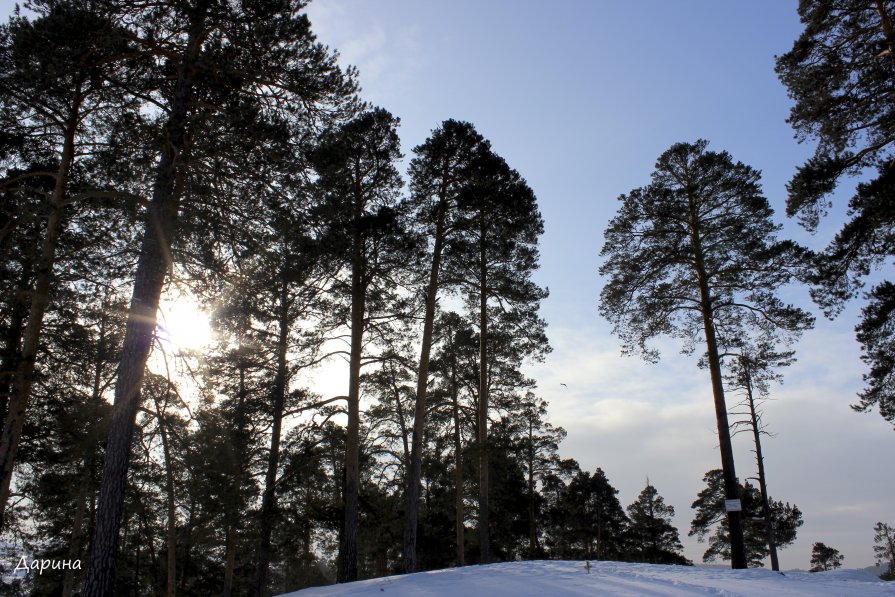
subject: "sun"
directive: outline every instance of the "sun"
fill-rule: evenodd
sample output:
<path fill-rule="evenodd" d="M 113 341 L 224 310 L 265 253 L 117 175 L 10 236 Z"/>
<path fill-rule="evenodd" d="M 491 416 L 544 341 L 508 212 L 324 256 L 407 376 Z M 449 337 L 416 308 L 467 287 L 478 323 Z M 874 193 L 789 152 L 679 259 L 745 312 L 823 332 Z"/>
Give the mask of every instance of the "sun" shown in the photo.
<path fill-rule="evenodd" d="M 163 299 L 159 307 L 158 328 L 157 334 L 161 341 L 169 344 L 178 350 L 187 351 L 199 350 L 207 346 L 212 341 L 212 333 L 208 314 L 204 312 L 194 298 L 184 295 L 178 296 L 168 296 Z"/>

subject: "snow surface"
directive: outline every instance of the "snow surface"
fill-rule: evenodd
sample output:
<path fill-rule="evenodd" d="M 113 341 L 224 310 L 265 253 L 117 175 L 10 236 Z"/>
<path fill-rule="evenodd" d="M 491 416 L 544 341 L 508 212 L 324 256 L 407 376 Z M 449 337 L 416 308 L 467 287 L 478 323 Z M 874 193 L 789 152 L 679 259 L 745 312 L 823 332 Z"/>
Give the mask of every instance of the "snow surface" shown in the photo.
<path fill-rule="evenodd" d="M 471 566 L 380 578 L 339 585 L 310 588 L 291 593 L 282 597 L 352 597 L 373 596 L 396 597 L 568 597 L 603 595 L 640 596 L 679 596 L 694 595 L 784 597 L 797 596 L 822 597 L 826 596 L 857 597 L 895 595 L 895 582 L 886 583 L 862 570 L 840 570 L 818 573 L 788 572 L 784 575 L 765 569 L 735 570 L 720 568 L 669 566 L 600 561 L 591 562 L 590 573 L 586 571 L 584 561 L 533 561 L 501 563 L 483 566 Z"/>

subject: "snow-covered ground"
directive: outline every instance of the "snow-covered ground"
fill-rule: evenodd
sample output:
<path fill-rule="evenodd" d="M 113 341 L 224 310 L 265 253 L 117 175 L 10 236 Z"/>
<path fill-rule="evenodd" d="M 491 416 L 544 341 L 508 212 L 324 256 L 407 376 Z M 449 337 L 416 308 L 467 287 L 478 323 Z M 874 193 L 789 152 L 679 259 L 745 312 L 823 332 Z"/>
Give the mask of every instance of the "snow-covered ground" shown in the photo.
<path fill-rule="evenodd" d="M 796 596 L 815 597 L 858 597 L 895 595 L 895 582 L 885 583 L 863 570 L 841 570 L 819 573 L 793 572 L 783 575 L 764 569 L 736 570 L 713 568 L 651 565 L 614 562 L 591 562 L 589 574 L 581 561 L 536 561 L 503 563 L 484 566 L 472 566 L 381 578 L 340 585 L 312 588 L 290 593 L 286 597 L 355 597 L 368 596 L 401 597 L 568 597 L 604 595 L 639 596 L 679 596 L 694 595 L 784 597 Z"/>

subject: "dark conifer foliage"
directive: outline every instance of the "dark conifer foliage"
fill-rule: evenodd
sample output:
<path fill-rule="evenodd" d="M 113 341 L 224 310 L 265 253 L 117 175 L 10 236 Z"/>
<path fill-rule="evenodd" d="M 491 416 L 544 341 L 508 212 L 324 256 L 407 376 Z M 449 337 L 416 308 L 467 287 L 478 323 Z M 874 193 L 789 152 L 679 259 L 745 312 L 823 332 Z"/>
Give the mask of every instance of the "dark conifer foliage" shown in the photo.
<path fill-rule="evenodd" d="M 593 475 L 585 471 L 578 471 L 567 485 L 560 483 L 558 487 L 558 495 L 551 514 L 552 521 L 548 534 L 551 551 L 558 557 L 564 559 L 594 559 L 617 560 L 623 559 L 628 551 L 627 531 L 630 522 L 617 497 L 618 491 L 611 485 L 602 469 L 598 468 Z"/>
<path fill-rule="evenodd" d="M 160 294 L 171 260 L 170 246 L 177 244 L 179 233 L 177 223 L 182 204 L 189 205 L 189 196 L 184 196 L 183 183 L 196 148 L 193 132 L 212 122 L 220 138 L 239 145 L 260 140 L 232 134 L 247 129 L 246 123 L 280 121 L 302 112 L 304 106 L 318 106 L 321 110 L 338 108 L 352 92 L 350 81 L 344 81 L 327 49 L 315 42 L 299 2 L 230 4 L 202 0 L 190 6 L 178 2 L 128 5 L 121 17 L 132 28 L 131 35 L 142 50 L 160 55 L 162 71 L 151 73 L 153 103 L 162 113 L 163 124 L 152 188 L 152 198 L 147 207 L 139 260 L 134 276 L 134 289 L 119 371 L 85 595 L 107 595 L 113 590 L 115 559 L 129 455 L 142 378 L 153 335 Z"/>
<path fill-rule="evenodd" d="M 130 79 L 136 69 L 134 63 L 126 64 L 125 57 L 134 54 L 123 33 L 106 10 L 91 1 L 66 4 L 35 2 L 39 17 L 33 21 L 15 16 L 0 32 L 0 66 L 5 74 L 0 100 L 0 111 L 8 129 L 1 187 L 13 195 L 36 193 L 34 199 L 18 199 L 16 208 L 6 212 L 3 235 L 14 245 L 18 231 L 35 234 L 36 247 L 20 274 L 19 284 L 27 298 L 27 319 L 16 315 L 6 338 L 9 346 L 18 335 L 22 346 L 14 360 L 15 370 L 11 381 L 0 448 L 0 528 L 9 495 L 10 484 L 30 398 L 45 316 L 48 308 L 61 236 L 71 221 L 75 203 L 98 196 L 84 169 L 89 156 L 102 154 L 104 131 L 113 119 L 120 118 L 134 108 L 134 102 L 110 81 Z M 26 305 L 19 303 L 13 310 L 24 311 Z M 46 179 L 34 185 L 33 178 Z"/>
<path fill-rule="evenodd" d="M 683 547 L 680 541 L 678 531 L 671 522 L 674 512 L 673 506 L 667 505 L 654 486 L 648 483 L 636 500 L 627 507 L 627 513 L 630 523 L 628 528 L 629 556 L 632 560 L 658 564 L 692 564 L 681 553 Z"/>
<path fill-rule="evenodd" d="M 451 280 L 446 284 L 441 280 L 442 259 L 464 259 L 462 251 L 451 251 L 453 240 L 463 232 L 466 222 L 459 212 L 459 199 L 472 182 L 472 168 L 475 161 L 489 149 L 488 144 L 475 130 L 471 124 L 447 120 L 421 145 L 413 149 L 416 156 L 410 166 L 411 208 L 415 210 L 414 222 L 431 246 L 431 262 L 424 292 L 425 308 L 420 353 L 406 494 L 406 514 L 404 548 L 405 572 L 413 572 L 418 568 L 417 547 L 419 496 L 422 454 L 422 437 L 426 422 L 426 407 L 430 360 L 439 290 L 443 286 L 452 287 Z"/>
<path fill-rule="evenodd" d="M 736 498 L 736 477 L 723 384 L 720 354 L 738 337 L 793 338 L 812 325 L 813 317 L 798 308 L 784 303 L 774 294 L 803 268 L 804 250 L 789 241 L 777 241 L 778 226 L 771 221 L 772 211 L 759 186 L 759 173 L 723 152 L 707 151 L 707 141 L 701 140 L 692 144 L 678 143 L 660 156 L 650 184 L 619 197 L 621 208 L 604 233 L 606 240 L 601 255 L 607 259 L 599 271 L 610 278 L 601 293 L 600 313 L 612 323 L 626 353 L 638 353 L 648 360 L 658 359 L 658 352 L 647 345 L 656 336 L 671 335 L 682 339 L 686 351 L 693 351 L 702 338 L 711 379 L 726 494 L 731 499 Z M 730 512 L 732 567 L 746 568 L 746 556 L 740 531 L 739 512 Z"/>
<path fill-rule="evenodd" d="M 459 209 L 465 222 L 465 233 L 448 247 L 448 256 L 457 255 L 456 259 L 446 258 L 446 276 L 461 285 L 470 312 L 475 314 L 479 340 L 477 411 L 476 431 L 479 463 L 478 532 L 480 558 L 483 563 L 490 561 L 489 451 L 488 432 L 492 390 L 498 381 L 497 370 L 516 371 L 524 359 L 539 359 L 550 350 L 545 333 L 546 323 L 537 314 L 541 301 L 549 294 L 530 278 L 538 266 L 538 237 L 543 231 L 543 223 L 534 193 L 517 171 L 511 169 L 501 157 L 490 151 L 481 154 L 472 165 L 469 184 L 458 200 Z M 502 348 L 503 355 L 496 355 L 497 346 Z M 512 338 L 511 342 L 500 343 L 500 339 Z"/>
<path fill-rule="evenodd" d="M 870 179 L 858 185 L 849 203 L 850 218 L 818 259 L 812 276 L 814 298 L 832 317 L 842 309 L 845 302 L 861 293 L 865 277 L 873 270 L 893 261 L 895 242 L 895 205 L 893 198 L 895 131 L 891 96 L 895 88 L 895 3 L 888 0 L 875 2 L 824 0 L 800 3 L 799 14 L 805 29 L 790 51 L 777 58 L 776 72 L 795 102 L 789 119 L 800 141 L 817 141 L 814 155 L 800 168 L 788 186 L 787 215 L 797 216 L 805 227 L 814 231 L 830 206 L 829 196 L 843 178 L 863 173 Z M 855 410 L 866 411 L 878 406 L 882 416 L 895 425 L 895 394 L 892 389 L 895 363 L 892 358 L 893 294 L 891 282 L 885 280 L 865 293 L 868 303 L 856 332 L 870 370 L 865 376 L 866 387 Z"/>
<path fill-rule="evenodd" d="M 811 560 L 810 561 L 810 572 L 817 572 L 833 570 L 841 567 L 844 558 L 838 550 L 828 546 L 821 542 L 815 542 L 812 548 Z"/>
<path fill-rule="evenodd" d="M 363 346 L 373 332 L 377 334 L 386 327 L 380 320 L 402 315 L 396 291 L 401 285 L 401 271 L 409 268 L 417 244 L 407 232 L 397 202 L 402 181 L 395 165 L 400 153 L 397 131 L 398 120 L 381 108 L 363 113 L 325 135 L 313 158 L 319 177 L 318 185 L 321 194 L 320 215 L 327 224 L 322 240 L 334 266 L 347 269 L 347 276 L 336 280 L 336 319 L 350 328 L 347 438 L 345 464 L 345 521 L 340 551 L 339 580 L 345 583 L 358 579 L 358 536 L 360 477 L 359 463 L 360 443 L 360 375 L 364 358 L 370 356 Z"/>
<path fill-rule="evenodd" d="M 729 534 L 729 518 L 725 512 L 726 493 L 724 487 L 722 470 L 714 469 L 707 472 L 703 479 L 706 485 L 691 506 L 696 512 L 688 535 L 697 537 L 700 542 L 708 540 L 708 547 L 703 556 L 703 561 L 710 562 L 720 559 L 729 560 L 731 556 Z M 764 559 L 769 555 L 762 514 L 762 502 L 759 490 L 747 482 L 744 486 L 738 484 L 737 499 L 741 500 L 743 515 L 741 521 L 748 564 L 752 567 L 761 567 Z M 777 547 L 782 549 L 795 541 L 798 528 L 803 524 L 802 514 L 797 505 L 779 502 L 769 498 L 770 507 L 775 525 L 775 538 Z"/>
<path fill-rule="evenodd" d="M 82 569 L 55 570 L 25 584 L 34 595 L 271 595 L 320 584 L 494 560 L 581 558 L 684 563 L 669 507 L 650 485 L 626 511 L 602 469 L 589 474 L 559 454 L 565 431 L 550 424 L 546 404 L 524 367 L 550 352 L 539 308 L 548 291 L 534 282 L 543 223 L 533 190 L 469 123 L 446 119 L 414 152 L 403 191 L 396 116 L 360 103 L 352 70 L 339 70 L 334 53 L 314 38 L 299 0 L 86 1 L 33 3 L 35 18 L 16 15 L 0 32 L 0 184 L 0 410 L 6 419 L 3 475 L 10 491 L 3 532 L 36 557 L 83 561 Z M 754 312 L 735 316 L 724 292 L 712 296 L 719 351 L 733 351 L 737 333 L 752 326 L 771 341 L 775 336 L 758 311 L 799 318 L 756 284 Z M 164 294 L 208 312 L 214 337 L 199 351 L 178 346 L 174 321 L 161 321 Z M 303 386 L 315 366 L 342 358 L 349 366 L 343 390 L 320 397 Z M 795 246 L 751 242 L 781 272 L 775 281 L 789 278 Z M 725 267 L 720 251 L 705 254 L 713 275 L 741 281 L 746 268 Z M 695 147 L 693 160 L 710 162 L 708 176 L 724 177 L 729 159 Z M 751 197 L 761 231 L 775 231 L 761 198 Z M 754 191 L 751 170 L 742 186 Z"/>
<path fill-rule="evenodd" d="M 895 580 L 895 526 L 882 522 L 877 522 L 874 528 L 875 533 L 873 550 L 877 561 L 877 565 L 884 566 L 888 569 L 880 576 L 885 580 L 891 581 Z"/>

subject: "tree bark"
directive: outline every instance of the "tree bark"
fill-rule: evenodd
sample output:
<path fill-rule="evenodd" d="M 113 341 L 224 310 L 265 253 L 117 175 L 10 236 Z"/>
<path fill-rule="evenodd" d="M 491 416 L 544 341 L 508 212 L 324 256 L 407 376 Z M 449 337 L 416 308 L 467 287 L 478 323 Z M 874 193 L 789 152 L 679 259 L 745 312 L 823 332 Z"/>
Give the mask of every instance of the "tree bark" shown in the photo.
<path fill-rule="evenodd" d="M 701 243 L 700 226 L 695 198 L 691 194 L 688 198 L 691 233 L 691 240 L 700 295 L 700 304 L 703 320 L 718 432 L 726 499 L 739 499 L 733 452 L 714 323 L 712 300 Z M 731 568 L 736 569 L 743 569 L 747 567 L 743 532 L 741 523 L 742 513 L 734 511 L 727 512 L 730 538 Z"/>
<path fill-rule="evenodd" d="M 79 84 L 66 123 L 59 167 L 55 176 L 54 190 L 48 201 L 49 212 L 35 278 L 28 317 L 22 336 L 22 346 L 16 369 L 8 402 L 0 444 L 0 531 L 4 528 L 5 512 L 9 497 L 12 476 L 31 390 L 45 312 L 48 304 L 58 241 L 63 229 L 63 204 L 69 180 L 69 175 L 75 152 L 75 137 L 80 118 L 80 109 L 82 98 Z"/>
<path fill-rule="evenodd" d="M 180 66 L 174 92 L 171 111 L 165 129 L 152 198 L 147 210 L 145 227 L 125 333 L 111 418 L 94 534 L 84 593 L 85 597 L 113 596 L 118 540 L 132 439 L 140 398 L 140 388 L 147 360 L 154 337 L 157 311 L 170 257 L 170 244 L 175 234 L 180 205 L 180 199 L 176 183 L 181 153 L 185 146 L 189 104 L 191 99 L 197 60 L 203 39 L 208 33 L 205 27 L 207 4 L 201 1 L 192 18 L 186 53 Z"/>
<path fill-rule="evenodd" d="M 406 511 L 404 545 L 404 554 L 405 572 L 410 573 L 417 571 L 419 563 L 417 549 L 418 520 L 419 512 L 419 487 L 421 475 L 422 441 L 425 426 L 428 377 L 431 350 L 432 344 L 442 250 L 444 242 L 444 232 L 447 208 L 446 189 L 442 188 L 442 196 L 439 201 L 432 261 L 426 296 L 424 323 L 417 384 L 415 409 L 409 471 L 406 492 Z"/>
<path fill-rule="evenodd" d="M 257 553 L 257 562 L 254 594 L 258 597 L 265 597 L 270 557 L 270 546 L 273 524 L 273 517 L 276 510 L 276 487 L 283 414 L 285 407 L 285 399 L 288 382 L 287 360 L 289 329 L 289 307 L 288 284 L 284 282 L 280 291 L 279 330 L 277 345 L 277 369 L 273 391 L 273 415 L 270 448 L 260 515 L 260 535 Z"/>

